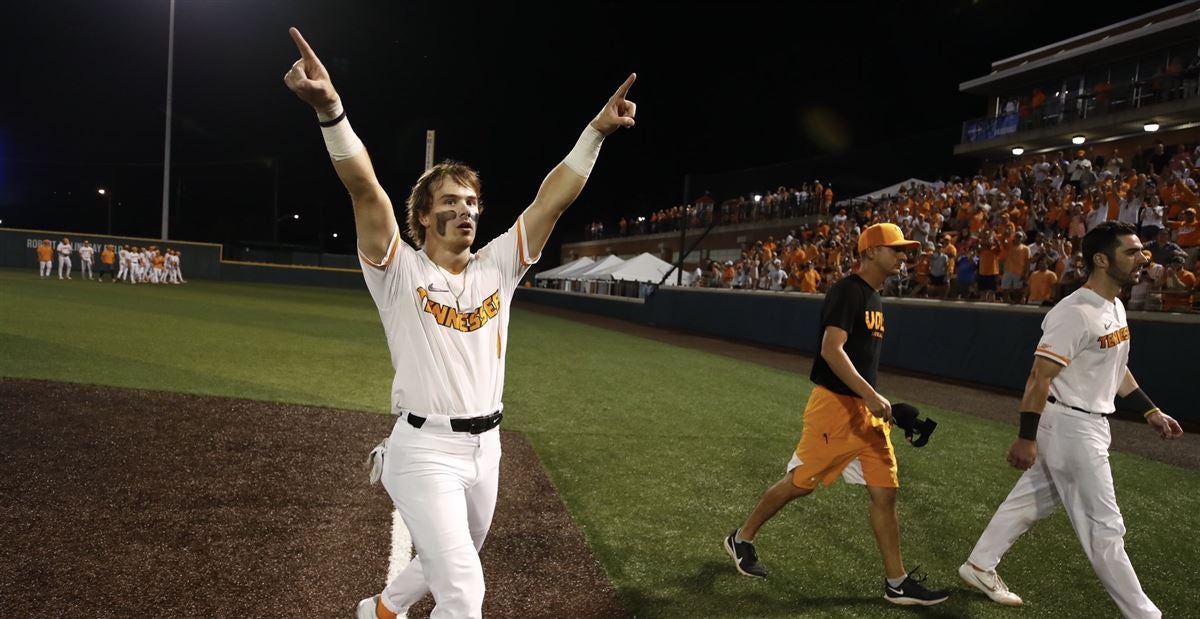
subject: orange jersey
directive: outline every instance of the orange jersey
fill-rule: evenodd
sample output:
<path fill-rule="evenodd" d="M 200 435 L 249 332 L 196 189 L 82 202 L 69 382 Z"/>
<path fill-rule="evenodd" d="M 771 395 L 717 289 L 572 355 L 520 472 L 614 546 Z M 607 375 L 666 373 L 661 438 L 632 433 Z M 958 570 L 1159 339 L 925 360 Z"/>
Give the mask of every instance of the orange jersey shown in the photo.
<path fill-rule="evenodd" d="M 1169 227 L 1178 228 L 1178 235 L 1176 241 L 1180 247 L 1185 248 L 1200 246 L 1200 221 L 1196 221 L 1191 223 L 1179 222 L 1168 222 Z"/>
<path fill-rule="evenodd" d="M 114 263 L 114 254 L 110 249 L 106 249 L 101 252 L 100 257 L 101 263 L 111 265 Z"/>
<path fill-rule="evenodd" d="M 1014 243 L 1009 248 L 1004 260 L 1004 272 L 1023 276 L 1029 262 L 1030 256 L 1030 251 L 1027 245 L 1019 243 Z"/>
<path fill-rule="evenodd" d="M 1052 271 L 1046 270 L 1044 271 L 1036 271 L 1029 276 L 1029 295 L 1028 300 L 1032 303 L 1039 303 L 1050 299 L 1052 295 L 1054 288 L 1058 281 L 1058 276 Z"/>
<path fill-rule="evenodd" d="M 999 274 L 999 264 L 1000 252 L 998 248 L 984 248 L 979 251 L 979 269 L 978 274 L 982 276 L 994 276 Z"/>
<path fill-rule="evenodd" d="M 812 270 L 806 270 L 801 273 L 799 285 L 798 287 L 801 292 L 816 292 L 820 281 L 821 274 L 814 269 Z"/>
<path fill-rule="evenodd" d="M 37 247 L 37 254 L 38 260 L 42 262 L 48 262 L 52 260 L 53 254 L 53 250 L 51 246 L 42 244 Z"/>

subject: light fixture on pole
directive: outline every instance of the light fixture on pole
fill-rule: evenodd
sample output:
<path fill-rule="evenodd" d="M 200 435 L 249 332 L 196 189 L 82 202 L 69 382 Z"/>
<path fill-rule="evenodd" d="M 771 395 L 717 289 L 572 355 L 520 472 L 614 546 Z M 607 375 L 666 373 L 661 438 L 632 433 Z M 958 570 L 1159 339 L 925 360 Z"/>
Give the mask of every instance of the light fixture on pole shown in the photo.
<path fill-rule="evenodd" d="M 1086 140 L 1085 136 L 1081 135 L 1077 135 L 1071 138 L 1071 142 L 1075 145 L 1080 145 L 1084 144 Z"/>
<path fill-rule="evenodd" d="M 335 232 L 333 233 L 332 234 L 332 238 L 338 238 L 339 234 Z"/>
<path fill-rule="evenodd" d="M 1154 132 L 1158 131 L 1160 127 L 1159 123 L 1150 121 L 1144 124 L 1143 128 L 1145 132 Z"/>
<path fill-rule="evenodd" d="M 1011 154 L 1014 156 L 1021 156 L 1025 152 L 1024 148 L 1020 147 L 1021 146 L 1016 146 L 1011 149 Z"/>
<path fill-rule="evenodd" d="M 274 242 L 278 242 L 279 225 L 282 221 L 289 220 L 297 221 L 300 220 L 300 213 L 292 213 L 276 218 L 274 224 Z"/>
<path fill-rule="evenodd" d="M 112 194 L 106 188 L 98 188 L 97 191 L 98 195 L 105 197 L 107 202 L 107 219 L 106 234 L 111 235 L 112 233 L 111 225 L 112 215 Z"/>

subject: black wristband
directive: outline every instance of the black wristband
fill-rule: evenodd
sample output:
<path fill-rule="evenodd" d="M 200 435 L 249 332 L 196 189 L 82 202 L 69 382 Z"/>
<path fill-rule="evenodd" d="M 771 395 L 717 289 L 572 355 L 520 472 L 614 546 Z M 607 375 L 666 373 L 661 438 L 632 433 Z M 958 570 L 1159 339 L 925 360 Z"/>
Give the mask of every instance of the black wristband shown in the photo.
<path fill-rule="evenodd" d="M 331 127 L 337 124 L 346 118 L 346 113 L 344 109 L 337 117 L 327 121 L 320 121 L 319 124 L 320 127 L 325 128 Z"/>
<path fill-rule="evenodd" d="M 1021 412 L 1019 430 L 1018 434 L 1019 438 L 1030 440 L 1036 440 L 1036 437 L 1041 415 L 1035 412 Z"/>
<path fill-rule="evenodd" d="M 1148 416 L 1152 413 L 1159 410 L 1140 387 L 1124 397 L 1126 401 L 1136 412 L 1144 416 Z"/>

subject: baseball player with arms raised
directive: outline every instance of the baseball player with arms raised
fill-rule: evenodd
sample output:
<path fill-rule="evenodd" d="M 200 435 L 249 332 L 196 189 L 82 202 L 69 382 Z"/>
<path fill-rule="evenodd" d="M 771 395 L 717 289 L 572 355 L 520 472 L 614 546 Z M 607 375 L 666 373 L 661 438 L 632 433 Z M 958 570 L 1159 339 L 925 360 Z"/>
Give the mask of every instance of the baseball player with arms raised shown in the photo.
<path fill-rule="evenodd" d="M 605 138 L 620 128 L 634 126 L 635 104 L 625 98 L 636 77 L 631 74 L 583 131 L 574 148 L 546 177 L 533 201 L 508 230 L 473 254 L 471 250 L 481 209 L 479 174 L 465 165 L 446 161 L 426 171 L 416 182 L 407 201 L 407 233 L 417 250 L 403 242 L 391 202 L 378 181 L 364 146 L 351 129 L 328 72 L 295 28 L 289 31 L 302 56 L 284 77 L 289 88 L 316 112 L 334 168 L 352 197 L 360 260 L 368 288 L 378 308 L 396 373 L 391 392 L 391 412 L 399 417 L 388 440 L 382 480 L 411 535 L 418 556 L 379 594 L 358 603 L 357 618 L 394 618 L 431 591 L 436 604 L 431 617 L 481 617 L 485 586 L 478 552 L 490 527 L 497 495 L 503 384 L 510 302 L 523 274 L 538 258 L 558 218 L 582 191 Z"/>
<path fill-rule="evenodd" d="M 1135 283 L 1145 260 L 1135 228 L 1125 223 L 1111 221 L 1100 224 L 1084 236 L 1081 246 L 1090 275 L 1085 285 L 1058 303 L 1046 315 L 1042 324 L 1043 335 L 1034 353 L 1034 362 L 1021 403 L 1019 434 L 1006 456 L 1010 465 L 1025 471 L 991 520 L 968 559 L 959 569 L 960 576 L 993 600 L 1009 606 L 1022 605 L 1022 599 L 1010 591 L 995 570 L 1008 548 L 1037 521 L 1051 514 L 1062 503 L 1070 521 L 1097 575 L 1125 618 L 1158 618 L 1162 614 L 1144 593 L 1124 548 L 1125 525 L 1116 500 L 1108 453 L 1111 439 L 1107 415 L 1115 412 L 1114 397 L 1119 394 L 1165 439 L 1175 439 L 1183 434 L 1178 422 L 1157 408 L 1138 385 L 1127 366 L 1131 337 L 1123 304 L 1117 296 L 1124 285 Z"/>
<path fill-rule="evenodd" d="M 742 575 L 763 578 L 768 572 L 759 562 L 753 543 L 758 530 L 792 500 L 811 494 L 820 484 L 829 485 L 853 463 L 860 471 L 870 499 L 869 516 L 885 569 L 884 598 L 894 604 L 932 606 L 948 599 L 947 592 L 927 589 L 915 570 L 905 570 L 900 550 L 900 536 L 897 510 L 898 470 L 890 434 L 893 405 L 875 390 L 879 358 L 885 331 L 883 308 L 879 292 L 888 277 L 897 274 L 905 251 L 919 247 L 919 242 L 906 240 L 898 226 L 885 222 L 865 229 L 858 239 L 861 270 L 837 282 L 826 296 L 821 309 L 821 348 L 809 378 L 815 384 L 803 414 L 803 433 L 789 463 L 786 476 L 767 489 L 743 525 L 725 537 L 724 547 Z"/>

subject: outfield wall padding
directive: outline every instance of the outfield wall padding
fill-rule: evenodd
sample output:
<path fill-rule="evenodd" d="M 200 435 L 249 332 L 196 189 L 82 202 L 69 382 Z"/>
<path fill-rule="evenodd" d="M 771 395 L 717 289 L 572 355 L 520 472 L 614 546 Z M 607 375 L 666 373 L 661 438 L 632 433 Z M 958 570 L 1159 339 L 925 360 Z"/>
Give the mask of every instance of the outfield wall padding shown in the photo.
<path fill-rule="evenodd" d="M 161 249 L 178 249 L 181 253 L 181 270 L 185 278 L 215 279 L 219 277 L 222 246 L 218 244 L 172 241 L 132 237 L 74 233 L 70 232 L 0 228 L 0 266 L 26 268 L 36 274 L 38 264 L 36 250 L 42 239 L 50 239 L 55 248 L 65 236 L 76 249 L 87 239 L 97 250 L 92 262 L 95 271 L 99 268 L 99 253 L 106 244 L 142 247 L 156 245 Z M 73 271 L 77 273 L 81 267 L 78 255 L 72 255 Z M 57 274 L 58 262 L 56 253 L 53 269 Z"/>
<path fill-rule="evenodd" d="M 884 298 L 885 336 L 881 364 L 890 368 L 1014 391 L 1014 413 L 1032 364 L 1032 353 L 1041 336 L 1041 323 L 1047 309 L 1038 307 Z M 517 301 L 536 303 L 744 342 L 787 348 L 811 356 L 819 351 L 820 310 L 824 295 L 731 291 L 664 287 L 643 301 L 614 299 L 545 289 L 518 289 Z M 1132 336 L 1130 367 L 1139 383 L 1158 405 L 1180 420 L 1200 421 L 1200 408 L 1191 379 L 1195 364 L 1195 351 L 1200 350 L 1200 316 L 1131 312 L 1128 317 Z"/>
<path fill-rule="evenodd" d="M 181 268 L 185 278 L 210 279 L 256 283 L 330 286 L 365 289 L 365 283 L 354 256 L 307 255 L 305 261 L 315 264 L 288 265 L 224 259 L 221 245 L 217 244 L 78 233 L 70 232 L 0 228 L 0 266 L 30 269 L 30 273 L 36 273 L 37 265 L 36 248 L 42 239 L 50 239 L 55 247 L 65 236 L 77 249 L 85 239 L 98 249 L 94 261 L 94 268 L 99 269 L 99 250 L 106 244 L 142 247 L 156 245 L 161 249 L 176 249 L 182 252 Z M 73 269 L 77 273 L 80 267 L 78 256 L 72 255 Z M 57 273 L 57 258 L 53 267 Z"/>
<path fill-rule="evenodd" d="M 335 269 L 297 266 L 246 263 L 226 261 L 220 264 L 220 280 L 232 281 L 294 285 L 311 285 L 367 289 L 361 270 Z"/>

